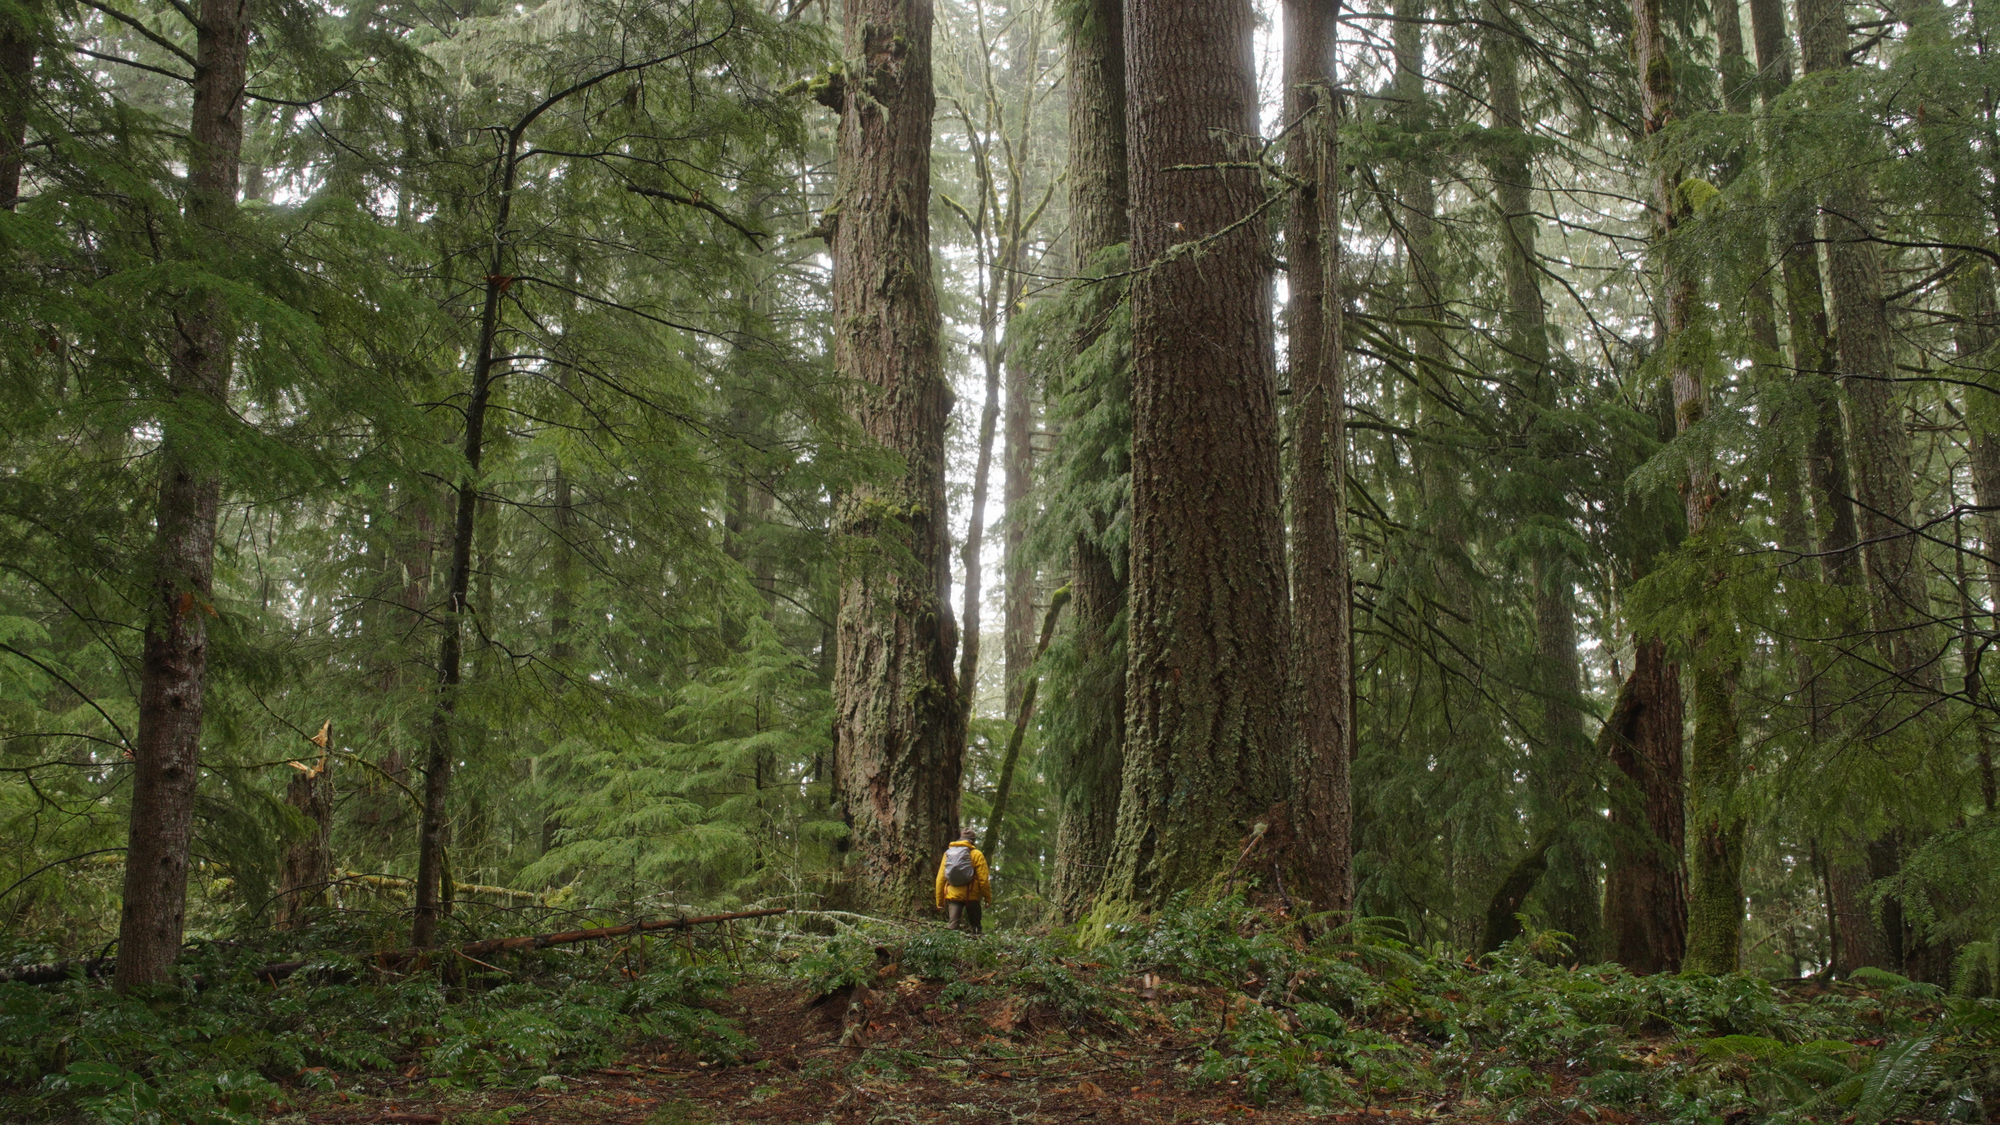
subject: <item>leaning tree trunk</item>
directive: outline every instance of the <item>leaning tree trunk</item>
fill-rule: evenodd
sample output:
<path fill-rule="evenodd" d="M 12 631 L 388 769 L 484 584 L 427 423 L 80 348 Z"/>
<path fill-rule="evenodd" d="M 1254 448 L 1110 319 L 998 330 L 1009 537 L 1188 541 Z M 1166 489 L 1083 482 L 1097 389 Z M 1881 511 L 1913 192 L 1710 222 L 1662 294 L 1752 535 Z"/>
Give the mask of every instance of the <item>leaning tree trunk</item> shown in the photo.
<path fill-rule="evenodd" d="M 1078 683 L 1066 704 L 1072 716 L 1062 775 L 1055 779 L 1059 801 L 1053 900 L 1064 918 L 1073 920 L 1087 910 L 1103 883 L 1113 847 L 1122 779 L 1126 683 L 1124 662 L 1113 635 L 1127 602 L 1127 588 L 1116 563 L 1096 535 L 1078 534 L 1071 557 L 1072 630 L 1076 640 Z M 1124 45 L 1122 0 L 1091 0 L 1073 13 L 1068 50 L 1069 177 L 1072 243 L 1078 273 L 1089 274 L 1103 253 L 1129 240 Z M 1084 280 L 1079 298 L 1091 301 L 1092 312 L 1073 344 L 1078 356 L 1096 344 L 1120 289 L 1108 280 Z"/>
<path fill-rule="evenodd" d="M 167 408 L 162 422 L 161 467 L 140 680 L 139 718 L 115 984 L 122 990 L 161 982 L 178 955 L 185 928 L 185 911 L 208 653 L 205 620 L 214 614 L 212 580 L 221 483 L 211 450 L 213 430 L 225 413 L 231 375 L 233 334 L 220 293 L 197 287 L 177 309 L 168 354 Z M 196 45 L 197 66 L 188 135 L 186 216 L 191 243 L 197 246 L 227 245 L 236 216 L 250 24 L 244 0 L 202 0 Z"/>
<path fill-rule="evenodd" d="M 1604 902 L 1604 925 L 1609 957 L 1634 973 L 1677 972 L 1685 955 L 1688 925 L 1686 866 L 1684 861 L 1683 704 L 1677 666 L 1667 658 L 1663 640 L 1638 644 L 1634 665 L 1612 713 L 1599 732 L 1597 747 L 1616 771 L 1609 819 L 1615 855 L 1607 871 Z"/>
<path fill-rule="evenodd" d="M 1227 868 L 1252 824 L 1287 791 L 1286 659 L 1290 633 L 1280 501 L 1270 276 L 1262 177 L 1254 164 L 1259 128 L 1252 41 L 1255 19 L 1249 0 L 1130 0 L 1127 7 L 1128 119 L 1133 225 L 1133 438 L 1128 740 L 1110 894 L 1147 909 Z"/>
<path fill-rule="evenodd" d="M 1734 972 L 1739 960 L 1743 893 L 1744 823 L 1733 802 L 1740 768 L 1734 694 L 1735 668 L 1705 631 L 1695 637 L 1693 699 L 1695 728 L 1688 782 L 1692 839 L 1687 969 L 1712 973 Z M 1665 347 L 1672 349 L 1688 327 L 1698 297 L 1693 276 L 1673 260 L 1672 235 L 1683 215 L 1678 172 L 1662 148 L 1653 151 L 1655 250 L 1663 280 Z M 1633 0 L 1634 35 L 1646 136 L 1654 138 L 1675 119 L 1676 82 L 1661 14 L 1662 0 Z M 1683 490 L 1689 537 L 1706 533 L 1721 495 L 1715 469 L 1705 454 L 1691 458 Z M 1698 359 L 1678 356 L 1670 371 L 1678 427 L 1683 433 L 1700 422 L 1707 410 L 1707 393 Z"/>
<path fill-rule="evenodd" d="M 1297 729 L 1290 807 L 1296 842 L 1297 892 L 1316 910 L 1345 915 L 1353 908 L 1351 757 L 1353 742 L 1351 590 L 1345 517 L 1345 424 L 1339 272 L 1338 106 L 1334 96 L 1337 0 L 1287 0 L 1285 7 L 1285 120 L 1295 130 L 1286 165 L 1303 186 L 1295 194 L 1287 238 L 1289 269 L 1289 357 L 1296 444 L 1292 488 L 1294 611 L 1296 615 L 1292 707 Z"/>
<path fill-rule="evenodd" d="M 850 831 L 851 864 L 861 895 L 878 909 L 921 910 L 931 900 L 931 864 L 951 838 L 959 806 L 964 741 L 952 658 L 957 645 L 950 608 L 947 513 L 944 487 L 945 433 L 950 401 L 939 350 L 940 316 L 933 282 L 929 236 L 932 5 L 929 0 L 844 0 L 844 57 L 850 61 L 841 87 L 833 239 L 836 365 L 852 386 L 852 409 L 865 434 L 904 460 L 902 476 L 860 488 L 841 505 L 839 533 L 851 546 L 844 563 L 837 628 L 835 790 Z"/>

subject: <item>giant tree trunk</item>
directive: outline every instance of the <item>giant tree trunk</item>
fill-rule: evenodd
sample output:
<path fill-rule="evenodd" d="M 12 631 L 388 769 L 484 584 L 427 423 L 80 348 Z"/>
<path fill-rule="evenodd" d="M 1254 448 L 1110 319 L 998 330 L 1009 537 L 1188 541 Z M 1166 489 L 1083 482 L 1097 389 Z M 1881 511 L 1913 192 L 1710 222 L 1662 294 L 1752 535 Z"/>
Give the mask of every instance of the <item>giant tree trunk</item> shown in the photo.
<path fill-rule="evenodd" d="M 1337 0 L 1287 0 L 1285 7 L 1285 119 L 1295 130 L 1286 165 L 1304 185 L 1295 195 L 1287 237 L 1290 301 L 1289 354 L 1296 449 L 1292 494 L 1295 633 L 1293 714 L 1298 725 L 1290 804 L 1297 849 L 1298 894 L 1318 910 L 1347 914 L 1353 907 L 1351 760 L 1353 741 L 1351 593 L 1345 515 L 1345 409 L 1339 288 L 1337 113 L 1334 52 Z"/>
<path fill-rule="evenodd" d="M 1610 958 L 1636 974 L 1678 971 L 1685 954 L 1688 925 L 1686 866 L 1684 860 L 1683 706 L 1677 665 L 1667 659 L 1664 642 L 1656 640 L 1638 645 L 1633 667 L 1611 715 L 1599 732 L 1598 749 L 1617 772 L 1609 818 L 1615 855 L 1607 873 L 1604 903 L 1604 926 Z"/>
<path fill-rule="evenodd" d="M 922 910 L 930 902 L 932 866 L 957 825 L 964 740 L 952 660 L 957 641 L 950 608 L 944 438 L 950 402 L 939 350 L 940 318 L 932 274 L 929 237 L 932 6 L 929 0 L 843 0 L 843 56 L 851 62 L 840 95 L 833 246 L 837 368 L 852 386 L 852 409 L 865 434 L 904 459 L 904 475 L 859 489 L 841 505 L 840 534 L 850 545 L 844 565 L 837 627 L 835 791 L 852 834 L 847 842 L 858 890 L 871 906 L 896 911 Z"/>
<path fill-rule="evenodd" d="M 1128 0 L 1128 125 L 1133 213 L 1133 494 L 1128 739 L 1111 893 L 1143 909 L 1226 869 L 1254 820 L 1287 793 L 1286 668 L 1290 629 L 1280 508 L 1269 255 L 1261 214 L 1266 202 L 1259 171 L 1243 165 L 1259 146 L 1252 46 L 1253 14 L 1249 0 Z"/>
<path fill-rule="evenodd" d="M 1063 757 L 1064 775 L 1055 779 L 1059 802 L 1053 899 L 1065 920 L 1085 913 L 1103 884 L 1114 842 L 1122 780 L 1126 686 L 1124 656 L 1113 636 L 1127 603 L 1127 588 L 1116 563 L 1095 536 L 1077 535 L 1071 554 L 1072 630 L 1076 640 L 1078 680 L 1069 700 L 1073 743 Z M 1091 0 L 1073 15 L 1068 51 L 1069 176 L 1072 242 L 1078 272 L 1089 273 L 1103 252 L 1129 239 L 1123 16 L 1121 0 Z M 1083 281 L 1093 309 L 1107 315 L 1118 290 L 1110 282 Z M 1103 317 L 1092 315 L 1074 343 L 1079 355 L 1098 341 Z"/>
<path fill-rule="evenodd" d="M 221 482 L 208 447 L 225 410 L 231 375 L 233 335 L 220 294 L 195 290 L 175 313 L 175 332 L 168 345 L 168 400 L 162 421 L 161 467 L 140 680 L 139 719 L 115 982 L 121 990 L 161 982 L 177 957 L 183 936 L 208 653 L 205 620 L 214 614 L 212 580 Z M 188 136 L 188 189 L 186 216 L 193 239 L 226 241 L 236 216 L 243 128 L 242 103 L 247 77 L 249 22 L 243 0 L 202 0 L 196 46 L 197 66 Z"/>
<path fill-rule="evenodd" d="M 1705 634 L 1696 636 L 1694 648 L 1694 744 L 1689 764 L 1690 898 L 1686 968 L 1716 974 L 1735 970 L 1738 965 L 1742 914 L 1743 820 L 1732 804 L 1740 767 L 1734 700 L 1735 669 Z M 1663 344 L 1670 349 L 1689 325 L 1697 297 L 1695 279 L 1672 260 L 1671 236 L 1682 216 L 1678 171 L 1658 148 L 1652 153 L 1656 252 L 1663 281 Z M 1675 119 L 1676 82 L 1658 0 L 1633 0 L 1636 59 L 1640 76 L 1645 133 L 1651 139 Z M 1689 463 L 1683 490 L 1689 537 L 1705 533 L 1721 493 L 1714 468 L 1705 455 L 1696 455 Z M 1678 427 L 1682 433 L 1699 423 L 1706 413 L 1707 392 L 1698 360 L 1683 358 L 1672 363 L 1671 380 Z"/>

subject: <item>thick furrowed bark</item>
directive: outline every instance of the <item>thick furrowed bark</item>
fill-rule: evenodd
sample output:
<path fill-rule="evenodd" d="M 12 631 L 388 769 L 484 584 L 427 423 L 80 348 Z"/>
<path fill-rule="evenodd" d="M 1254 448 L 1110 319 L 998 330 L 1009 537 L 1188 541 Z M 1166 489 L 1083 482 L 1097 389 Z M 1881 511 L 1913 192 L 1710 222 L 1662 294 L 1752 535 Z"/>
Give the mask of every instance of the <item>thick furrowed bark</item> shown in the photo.
<path fill-rule="evenodd" d="M 1128 736 L 1111 894 L 1139 907 L 1150 907 L 1227 869 L 1252 824 L 1286 794 L 1289 759 L 1285 669 L 1290 636 L 1279 493 L 1269 254 L 1260 214 L 1267 206 L 1260 175 L 1238 165 L 1258 142 L 1252 47 L 1253 14 L 1248 0 L 1131 0 L 1127 8 L 1128 124 L 1133 212 L 1133 501 Z"/>
<path fill-rule="evenodd" d="M 944 439 L 950 400 L 939 353 L 940 319 L 932 275 L 929 238 L 932 7 L 928 0 L 844 0 L 843 54 L 851 67 L 842 84 L 833 244 L 837 368 L 852 387 L 851 409 L 866 434 L 903 459 L 902 476 L 860 489 L 843 502 L 839 528 L 845 552 L 837 629 L 835 790 L 849 828 L 850 870 L 861 898 L 877 909 L 916 912 L 929 905 L 933 864 L 956 826 L 963 759 L 963 733 L 953 659 L 958 644 L 948 599 L 949 565 L 944 478 Z"/>

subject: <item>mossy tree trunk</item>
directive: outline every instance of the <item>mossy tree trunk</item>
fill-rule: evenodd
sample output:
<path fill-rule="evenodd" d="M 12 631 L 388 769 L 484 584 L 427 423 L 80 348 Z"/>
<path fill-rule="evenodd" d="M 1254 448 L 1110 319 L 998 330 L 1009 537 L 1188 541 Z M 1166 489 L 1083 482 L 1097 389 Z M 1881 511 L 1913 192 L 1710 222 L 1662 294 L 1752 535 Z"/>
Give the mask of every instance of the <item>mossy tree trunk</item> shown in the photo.
<path fill-rule="evenodd" d="M 1072 625 L 1078 649 L 1079 689 L 1068 703 L 1080 720 L 1064 777 L 1058 779 L 1059 802 L 1053 899 L 1064 919 L 1074 919 L 1086 911 L 1102 886 L 1114 843 L 1124 756 L 1126 679 L 1122 652 L 1115 639 L 1128 594 L 1121 568 L 1095 536 L 1078 534 L 1071 554 Z M 1124 22 L 1121 0 L 1090 0 L 1073 14 L 1068 49 L 1069 185 L 1073 252 L 1079 272 L 1089 272 L 1102 254 L 1130 239 L 1126 125 Z M 1117 289 L 1107 281 L 1083 281 L 1094 308 L 1108 314 Z M 1079 355 L 1099 341 L 1103 317 L 1091 316 L 1073 344 Z"/>
<path fill-rule="evenodd" d="M 843 57 L 833 234 L 836 365 L 851 387 L 851 408 L 864 433 L 903 460 L 900 476 L 858 489 L 843 501 L 838 521 L 843 552 L 834 692 L 836 709 L 835 793 L 848 826 L 849 867 L 860 895 L 874 909 L 912 913 L 929 907 L 933 866 L 956 826 L 964 751 L 953 659 L 957 640 L 950 606 L 944 442 L 951 398 L 941 365 L 939 312 L 932 271 L 929 228 L 933 10 L 929 0 L 843 0 Z"/>
<path fill-rule="evenodd" d="M 1732 972 L 1738 965 L 1743 905 L 1744 822 L 1735 802 L 1741 764 L 1735 705 L 1735 656 L 1723 650 L 1726 642 L 1705 628 L 1694 638 L 1693 669 L 1694 740 L 1688 765 L 1690 896 L 1686 969 L 1714 973 Z M 1652 152 L 1655 229 L 1654 253 L 1663 279 L 1663 346 L 1675 353 L 1669 367 L 1678 431 L 1684 433 L 1701 423 L 1709 404 L 1701 357 L 1679 352 L 1699 298 L 1693 274 L 1674 260 L 1672 237 L 1686 210 L 1679 191 L 1679 171 L 1655 137 L 1676 118 L 1677 83 L 1659 0 L 1633 0 L 1635 52 L 1640 73 L 1644 132 L 1655 147 Z M 1689 537 L 1700 537 L 1709 531 L 1722 495 L 1715 470 L 1705 453 L 1691 457 L 1682 489 Z"/>
<path fill-rule="evenodd" d="M 1117 837 L 1108 892 L 1145 909 L 1227 870 L 1244 835 L 1288 791 L 1287 661 L 1290 627 L 1280 507 L 1269 249 L 1262 214 L 1267 204 L 1260 172 L 1244 164 L 1260 146 L 1252 36 L 1255 20 L 1249 0 L 1131 0 L 1127 7 L 1128 125 L 1133 223 L 1133 505 L 1126 756 Z"/>

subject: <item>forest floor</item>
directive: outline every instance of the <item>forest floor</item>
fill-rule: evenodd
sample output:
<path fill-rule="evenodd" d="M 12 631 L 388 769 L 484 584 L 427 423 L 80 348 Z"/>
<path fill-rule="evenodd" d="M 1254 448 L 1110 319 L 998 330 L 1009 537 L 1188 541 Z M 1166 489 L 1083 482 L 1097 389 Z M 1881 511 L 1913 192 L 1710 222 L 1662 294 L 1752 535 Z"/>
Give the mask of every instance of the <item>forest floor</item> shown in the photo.
<path fill-rule="evenodd" d="M 1147 920 L 1057 931 L 1002 930 L 982 937 L 870 919 L 826 933 L 796 928 L 574 944 L 392 973 L 366 958 L 333 953 L 274 987 L 240 965 L 245 954 L 219 945 L 190 955 L 189 986 L 124 996 L 98 981 L 0 985 L 0 1121 L 62 1125 L 982 1125 L 1175 1125 L 1204 1122 L 1498 1125 L 1896 1125 L 1911 1122 L 2000 1122 L 2000 1001 L 1969 975 L 1959 993 L 1872 969 L 1839 983 L 1688 974 L 1633 975 L 1616 966 L 1570 964 L 1558 935 L 1530 934 L 1485 957 L 1413 947 L 1365 922 L 1308 940 L 1288 917 L 1234 900 L 1174 906 Z"/>
<path fill-rule="evenodd" d="M 945 985 L 909 976 L 875 989 L 848 989 L 817 998 L 794 988 L 758 984 L 740 987 L 710 1005 L 758 1046 L 735 1063 L 711 1063 L 682 1050 L 643 1051 L 543 1090 L 433 1093 L 420 1071 L 361 1079 L 365 1097 L 349 1092 L 316 1098 L 275 1120 L 295 1125 L 761 1125 L 878 1125 L 940 1122 L 955 1125 L 1030 1125 L 1065 1122 L 1177 1125 L 1198 1122 L 1323 1122 L 1359 1125 L 1421 1120 L 1488 1121 L 1476 1106 L 1427 1096 L 1332 1110 L 1280 1096 L 1259 1107 L 1245 1101 L 1236 1081 L 1190 1086 L 1186 1063 L 1212 1045 L 1137 1005 L 1138 1025 L 1119 1034 L 1065 1020 L 1049 1007 L 1014 994 L 968 1003 L 940 1001 Z M 1553 1110 L 1527 1119 L 1562 1121 L 1566 1115 Z"/>

